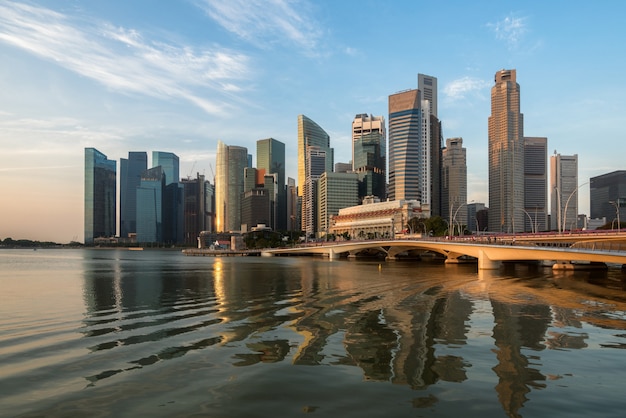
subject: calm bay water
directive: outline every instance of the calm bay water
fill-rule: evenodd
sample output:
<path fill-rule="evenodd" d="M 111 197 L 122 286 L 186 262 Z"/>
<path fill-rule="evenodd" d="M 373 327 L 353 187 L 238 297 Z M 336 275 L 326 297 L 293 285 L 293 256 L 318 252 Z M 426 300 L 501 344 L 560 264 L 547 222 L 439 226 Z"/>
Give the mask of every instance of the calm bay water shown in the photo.
<path fill-rule="evenodd" d="M 176 251 L 78 250 L 1 250 L 0 255 L 0 416 L 91 417 L 149 416 L 263 417 L 324 416 L 352 417 L 373 416 L 414 417 L 452 416 L 553 417 L 623 416 L 626 410 L 626 275 L 623 271 L 559 273 L 546 269 L 522 265 L 478 273 L 475 266 L 414 262 L 326 260 L 321 258 L 187 257 Z"/>

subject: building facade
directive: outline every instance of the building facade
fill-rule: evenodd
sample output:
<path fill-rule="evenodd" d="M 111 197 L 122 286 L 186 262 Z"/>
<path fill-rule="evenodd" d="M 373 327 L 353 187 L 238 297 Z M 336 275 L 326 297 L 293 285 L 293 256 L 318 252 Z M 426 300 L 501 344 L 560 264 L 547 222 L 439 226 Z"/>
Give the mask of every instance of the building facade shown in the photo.
<path fill-rule="evenodd" d="M 161 166 L 157 166 L 144 171 L 141 175 L 140 186 L 136 189 L 137 211 L 137 235 L 136 240 L 140 243 L 160 243 L 164 242 L 164 209 L 166 178 L 165 172 Z"/>
<path fill-rule="evenodd" d="M 247 149 L 244 147 L 226 145 L 222 141 L 218 141 L 216 161 L 215 196 L 216 232 L 240 231 L 241 227 L 241 199 L 244 189 L 244 168 L 248 166 L 248 156 Z"/>
<path fill-rule="evenodd" d="M 547 147 L 547 138 L 543 137 L 524 137 L 524 213 L 525 217 L 524 224 L 524 231 L 536 233 L 542 231 L 546 231 L 550 228 L 547 223 L 548 217 L 548 178 Z"/>
<path fill-rule="evenodd" d="M 286 164 L 285 155 L 285 144 L 273 138 L 262 139 L 257 141 L 257 169 L 265 171 L 265 174 L 276 174 L 276 187 L 275 194 L 276 194 L 274 222 L 272 228 L 275 230 L 287 230 L 287 205 L 285 168 Z"/>
<path fill-rule="evenodd" d="M 390 200 L 422 200 L 421 181 L 421 169 L 422 131 L 421 127 L 422 121 L 420 90 L 407 90 L 389 96 L 389 136 L 388 157 L 389 183 L 388 196 Z"/>
<path fill-rule="evenodd" d="M 489 200 L 489 230 L 493 232 L 521 232 L 524 228 L 524 194 L 524 157 L 523 134 L 523 115 L 520 111 L 520 87 L 516 80 L 516 69 L 498 71 L 495 75 L 495 84 L 491 90 L 491 114 L 488 120 Z"/>
<path fill-rule="evenodd" d="M 89 245 L 94 243 L 94 239 L 102 237 L 114 237 L 117 231 L 116 214 L 117 199 L 116 194 L 117 172 L 115 160 L 109 160 L 107 156 L 94 148 L 85 148 L 84 155 L 84 244 Z"/>
<path fill-rule="evenodd" d="M 415 218 L 429 218 L 431 215 L 428 207 L 415 200 L 410 201 L 398 200 L 379 202 L 374 199 L 371 204 L 367 200 L 361 205 L 344 208 L 340 209 L 337 215 L 332 218 L 329 233 L 337 235 L 346 235 L 351 239 L 362 239 L 395 238 L 396 234 L 402 233 L 409 220 Z"/>
<path fill-rule="evenodd" d="M 141 181 L 141 175 L 147 168 L 147 152 L 128 152 L 128 159 L 120 158 L 120 238 L 128 238 L 130 234 L 136 234 L 136 190 L 139 186 Z"/>
<path fill-rule="evenodd" d="M 323 172 L 332 172 L 334 164 L 334 151 L 330 146 L 330 137 L 319 125 L 305 115 L 298 115 L 298 141 L 297 148 L 298 168 L 297 191 L 298 195 L 301 199 L 301 210 L 300 214 L 302 231 L 307 231 L 308 228 L 313 231 L 314 225 L 309 224 L 310 219 L 305 219 L 307 213 L 315 213 L 314 207 L 307 207 L 308 201 L 305 196 L 305 185 L 307 181 L 307 172 L 309 171 L 307 153 L 309 148 L 313 147 L 324 154 L 325 164 Z M 314 192 L 310 190 L 311 194 Z"/>
<path fill-rule="evenodd" d="M 386 199 L 386 130 L 384 117 L 364 114 L 357 114 L 352 123 L 352 172 L 358 173 L 359 181 L 359 198 L 361 201 L 367 196 L 375 196 L 382 200 Z"/>
<path fill-rule="evenodd" d="M 611 222 L 612 227 L 616 227 L 623 225 L 626 220 L 626 170 L 620 170 L 590 178 L 590 217 L 594 219 L 605 218 L 607 222 Z"/>
<path fill-rule="evenodd" d="M 327 235 L 331 226 L 330 222 L 332 217 L 338 214 L 340 209 L 354 206 L 359 204 L 359 181 L 357 173 L 333 173 L 325 172 L 320 177 L 318 183 L 318 213 L 317 217 L 318 223 L 317 229 L 319 238 Z"/>
<path fill-rule="evenodd" d="M 204 231 L 212 232 L 213 196 L 213 186 L 206 180 L 204 175 L 197 174 L 196 179 L 181 179 L 181 184 L 183 188 L 184 202 L 183 208 L 184 228 L 184 236 L 183 243 L 187 245 L 196 245 L 201 232 Z"/>
<path fill-rule="evenodd" d="M 306 180 L 304 186 L 304 195 L 302 199 L 302 229 L 305 233 L 307 239 L 313 237 L 317 231 L 317 204 L 318 200 L 317 191 L 317 183 L 321 175 L 326 172 L 326 152 L 316 147 L 311 146 L 307 148 L 306 165 L 307 169 L 306 174 Z"/>
<path fill-rule="evenodd" d="M 565 155 L 557 154 L 555 150 L 555 154 L 550 157 L 550 170 L 551 174 L 550 179 L 551 205 L 551 229 L 561 232 L 565 230 L 577 229 L 578 201 L 578 155 Z"/>
<path fill-rule="evenodd" d="M 458 225 L 460 230 L 463 226 L 468 226 L 467 189 L 467 165 L 466 150 L 463 146 L 463 138 L 448 138 L 446 141 L 446 146 L 442 151 L 442 173 L 441 177 L 442 183 L 442 216 L 450 222 L 453 226 Z"/>

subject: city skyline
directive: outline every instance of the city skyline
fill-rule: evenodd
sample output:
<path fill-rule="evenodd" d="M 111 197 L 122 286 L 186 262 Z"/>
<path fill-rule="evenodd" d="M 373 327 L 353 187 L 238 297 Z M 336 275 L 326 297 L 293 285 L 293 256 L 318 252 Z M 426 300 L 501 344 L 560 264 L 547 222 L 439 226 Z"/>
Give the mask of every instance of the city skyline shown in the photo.
<path fill-rule="evenodd" d="M 387 96 L 416 86 L 418 72 L 438 78 L 438 114 L 444 138 L 462 137 L 467 151 L 468 201 L 488 202 L 487 123 L 493 74 L 501 68 L 515 69 L 522 92 L 521 103 L 525 135 L 548 138 L 548 154 L 579 155 L 579 181 L 625 168 L 619 156 L 624 129 L 621 120 L 626 106 L 621 98 L 626 90 L 620 73 L 626 56 L 618 39 L 626 38 L 626 31 L 621 22 L 626 5 L 614 1 L 611 14 L 586 2 L 568 3 L 568 7 L 537 2 L 494 8 L 492 2 L 458 3 L 453 7 L 432 4 L 345 2 L 180 1 L 167 3 L 157 10 L 143 2 L 50 1 L 4 2 L 0 5 L 0 52 L 3 58 L 0 104 L 0 192 L 4 198 L 0 210 L 0 239 L 8 237 L 65 242 L 83 237 L 83 153 L 86 146 L 95 148 L 117 161 L 132 151 L 167 150 L 180 156 L 180 177 L 202 173 L 212 182 L 218 140 L 254 151 L 256 140 L 272 137 L 286 144 L 285 176 L 297 179 L 297 115 L 306 114 L 329 134 L 335 162 L 348 162 L 351 157 L 351 122 L 356 114 L 388 115 Z M 580 188 L 579 212 L 589 214 L 589 185 Z M 377 24 L 365 33 L 356 26 L 359 18 L 377 15 Z M 415 55 L 416 41 L 428 33 L 430 42 L 418 44 L 420 53 Z"/>

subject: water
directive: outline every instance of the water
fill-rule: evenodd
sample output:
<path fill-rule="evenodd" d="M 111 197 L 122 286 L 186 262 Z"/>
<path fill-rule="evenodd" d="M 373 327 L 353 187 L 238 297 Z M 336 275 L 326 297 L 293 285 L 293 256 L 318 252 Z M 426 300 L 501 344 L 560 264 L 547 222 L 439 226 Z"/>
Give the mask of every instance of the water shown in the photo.
<path fill-rule="evenodd" d="M 78 250 L 1 250 L 0 255 L 0 416 L 93 417 L 177 416 L 230 417 L 290 417 L 307 415 L 330 417 L 392 416 L 400 417 L 475 416 L 479 417 L 623 416 L 625 408 L 626 296 L 623 271 L 560 273 L 547 269 L 520 265 L 496 271 L 477 271 L 475 266 L 412 262 L 354 261 L 299 257 L 262 258 L 252 257 L 213 258 L 187 257 L 176 251 Z"/>

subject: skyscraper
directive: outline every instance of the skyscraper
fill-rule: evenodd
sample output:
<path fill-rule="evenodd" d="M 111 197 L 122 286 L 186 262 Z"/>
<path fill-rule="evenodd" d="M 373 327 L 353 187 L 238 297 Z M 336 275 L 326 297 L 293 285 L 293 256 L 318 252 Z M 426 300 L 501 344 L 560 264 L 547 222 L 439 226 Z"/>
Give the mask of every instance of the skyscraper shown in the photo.
<path fill-rule="evenodd" d="M 244 189 L 244 168 L 248 166 L 248 153 L 245 147 L 225 145 L 222 141 L 218 141 L 217 155 L 216 158 L 215 195 L 216 232 L 240 231 L 241 227 L 241 199 Z"/>
<path fill-rule="evenodd" d="M 126 238 L 131 234 L 136 233 L 136 190 L 140 185 L 141 179 L 141 175 L 147 168 L 147 152 L 128 152 L 128 159 L 120 158 L 120 237 Z"/>
<path fill-rule="evenodd" d="M 183 210 L 184 226 L 184 238 L 183 242 L 188 245 L 195 245 L 199 236 L 202 231 L 208 231 L 212 232 L 212 204 L 213 190 L 208 180 L 205 180 L 205 176 L 198 173 L 195 179 L 190 178 L 181 180 L 181 184 L 183 188 L 184 204 Z"/>
<path fill-rule="evenodd" d="M 317 230 L 320 237 L 325 236 L 331 228 L 330 222 L 331 216 L 338 215 L 340 209 L 355 206 L 359 204 L 358 187 L 358 173 L 334 173 L 324 172 L 320 177 L 318 183 L 318 210 L 317 219 L 318 223 Z"/>
<path fill-rule="evenodd" d="M 554 155 L 550 157 L 550 167 L 551 215 L 551 229 L 561 232 L 567 230 L 576 229 L 578 210 L 578 158 L 577 154 L 568 156 L 559 154 L 555 151 Z"/>
<path fill-rule="evenodd" d="M 304 115 L 298 115 L 298 187 L 297 192 L 302 201 L 301 214 L 301 222 L 302 230 L 305 230 L 306 223 L 304 218 L 307 211 L 307 203 L 304 197 L 304 193 L 308 167 L 307 154 L 308 147 L 316 147 L 319 151 L 324 153 L 325 159 L 324 171 L 328 172 L 332 172 L 334 163 L 334 152 L 330 145 L 330 137 L 319 125 L 309 118 Z"/>
<path fill-rule="evenodd" d="M 320 147 L 308 146 L 306 158 L 307 163 L 306 180 L 304 186 L 304 195 L 302 201 L 302 230 L 305 231 L 307 240 L 317 231 L 317 200 L 317 183 L 321 175 L 327 171 L 326 152 L 319 149 Z"/>
<path fill-rule="evenodd" d="M 152 167 L 162 167 L 166 183 L 163 202 L 163 242 L 171 244 L 184 242 L 183 188 L 180 184 L 179 165 L 179 158 L 176 154 L 169 152 L 157 151 L 153 151 L 152 156 Z"/>
<path fill-rule="evenodd" d="M 389 185 L 388 196 L 390 200 L 422 200 L 421 182 L 423 174 L 420 170 L 421 166 L 422 134 L 421 124 L 422 120 L 420 94 L 419 90 L 407 90 L 389 96 Z"/>
<path fill-rule="evenodd" d="M 94 148 L 85 148 L 84 161 L 84 244 L 93 244 L 95 238 L 104 237 L 112 237 L 116 235 L 116 160 L 107 160 L 107 156 Z"/>
<path fill-rule="evenodd" d="M 466 150 L 463 146 L 463 138 L 447 138 L 446 145 L 442 152 L 442 194 L 443 198 L 442 205 L 443 210 L 442 216 L 448 219 L 452 222 L 461 227 L 468 226 L 468 208 L 463 206 L 467 204 L 467 171 Z"/>
<path fill-rule="evenodd" d="M 352 123 L 352 171 L 357 173 L 359 178 L 359 199 L 361 200 L 367 196 L 375 196 L 385 201 L 386 195 L 386 133 L 384 117 L 364 114 L 357 114 Z"/>
<path fill-rule="evenodd" d="M 438 112 L 437 89 L 437 78 L 430 76 L 422 74 L 418 74 L 418 89 L 421 91 L 423 100 L 429 100 L 429 110 L 431 115 L 438 118 Z"/>
<path fill-rule="evenodd" d="M 595 219 L 600 218 L 605 218 L 607 223 L 611 223 L 612 227 L 619 228 L 626 222 L 626 169 L 616 171 L 590 178 L 590 217 Z"/>
<path fill-rule="evenodd" d="M 495 75 L 495 84 L 491 90 L 491 115 L 488 119 L 489 185 L 489 230 L 495 232 L 518 232 L 524 229 L 524 172 L 523 119 L 523 115 L 520 111 L 520 87 L 516 80 L 516 70 L 499 70 Z"/>
<path fill-rule="evenodd" d="M 136 189 L 137 213 L 137 242 L 144 243 L 163 243 L 164 219 L 164 198 L 166 177 L 161 165 L 144 171 L 141 175 L 140 186 Z"/>
<path fill-rule="evenodd" d="M 274 215 L 276 222 L 272 227 L 278 230 L 287 230 L 287 208 L 285 182 L 285 144 L 273 138 L 263 139 L 257 141 L 257 169 L 265 170 L 265 174 L 277 174 L 277 188 L 275 192 L 277 199 L 275 203 L 276 211 Z"/>
<path fill-rule="evenodd" d="M 524 231 L 529 232 L 547 231 L 548 227 L 547 222 L 548 207 L 547 190 L 548 182 L 547 145 L 547 138 L 543 137 L 524 137 L 524 206 L 525 218 L 524 222 L 525 226 Z"/>

